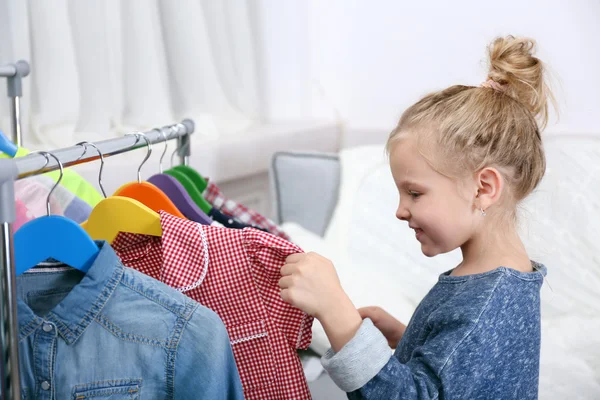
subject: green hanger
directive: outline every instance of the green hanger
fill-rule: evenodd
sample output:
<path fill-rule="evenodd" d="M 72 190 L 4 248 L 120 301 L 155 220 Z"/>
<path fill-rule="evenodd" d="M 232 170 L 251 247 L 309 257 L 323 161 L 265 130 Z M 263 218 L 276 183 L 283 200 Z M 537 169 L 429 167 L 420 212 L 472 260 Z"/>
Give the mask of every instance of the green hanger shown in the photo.
<path fill-rule="evenodd" d="M 181 172 L 191 180 L 201 194 L 204 192 L 208 186 L 208 182 L 194 169 L 186 165 L 178 165 L 170 170 L 176 170 Z"/>
<path fill-rule="evenodd" d="M 164 173 L 173 177 L 182 184 L 190 196 L 197 205 L 203 211 L 208 215 L 213 207 L 207 200 L 203 198 L 202 194 L 192 180 L 182 172 L 174 168 L 164 171 Z"/>

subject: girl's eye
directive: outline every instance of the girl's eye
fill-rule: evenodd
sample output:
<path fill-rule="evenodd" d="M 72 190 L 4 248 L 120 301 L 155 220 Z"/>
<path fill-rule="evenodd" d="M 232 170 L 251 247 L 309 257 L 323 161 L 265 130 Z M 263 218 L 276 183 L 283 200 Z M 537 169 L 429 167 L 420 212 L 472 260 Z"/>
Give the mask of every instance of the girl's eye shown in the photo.
<path fill-rule="evenodd" d="M 415 199 L 419 198 L 421 195 L 420 193 L 412 191 L 408 191 L 409 195 Z"/>

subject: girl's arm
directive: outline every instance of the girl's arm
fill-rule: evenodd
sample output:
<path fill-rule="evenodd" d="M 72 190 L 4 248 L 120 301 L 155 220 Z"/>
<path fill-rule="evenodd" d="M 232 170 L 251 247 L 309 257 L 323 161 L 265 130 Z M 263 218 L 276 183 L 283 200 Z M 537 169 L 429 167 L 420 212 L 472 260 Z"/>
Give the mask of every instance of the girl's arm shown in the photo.
<path fill-rule="evenodd" d="M 385 337 L 373 324 L 370 319 L 363 320 L 341 286 L 333 265 L 329 260 L 315 253 L 289 255 L 281 271 L 283 276 L 280 281 L 281 293 L 284 300 L 314 316 L 322 323 L 332 347 L 321 361 L 338 387 L 347 392 L 352 392 L 348 397 L 360 399 L 426 399 L 416 393 L 423 393 L 422 387 L 436 387 L 433 379 L 416 379 L 411 369 L 401 363 L 393 356 Z M 431 392 L 426 388 L 425 393 Z"/>
<path fill-rule="evenodd" d="M 510 278 L 511 274 L 492 274 L 463 290 L 444 304 L 445 311 L 431 314 L 428 320 L 428 336 L 411 351 L 410 361 L 402 363 L 391 352 L 388 341 L 369 319 L 360 322 L 360 316 L 342 289 L 331 261 L 311 253 L 290 256 L 282 271 L 283 277 L 280 282 L 283 299 L 321 320 L 333 347 L 323 358 L 322 363 L 338 387 L 347 392 L 350 399 L 420 400 L 444 398 L 487 399 L 537 399 L 539 368 L 539 312 L 532 311 L 530 290 L 540 291 L 538 287 L 528 289 L 531 284 L 527 281 Z M 513 279 L 513 285 L 499 284 L 505 279 Z"/>
<path fill-rule="evenodd" d="M 396 349 L 403 336 L 407 326 L 405 325 L 381 308 L 376 306 L 360 308 L 358 311 L 362 319 L 366 319 L 369 318 L 372 322 L 382 333 L 386 338 L 391 349 Z"/>
<path fill-rule="evenodd" d="M 362 323 L 362 319 L 359 313 L 341 287 L 335 268 L 329 260 L 315 253 L 300 253 L 291 255 L 286 259 L 286 263 L 281 271 L 282 277 L 279 284 L 282 289 L 281 295 L 284 300 L 318 319 L 322 324 L 334 351 L 340 351 L 346 343 L 352 339 Z"/>

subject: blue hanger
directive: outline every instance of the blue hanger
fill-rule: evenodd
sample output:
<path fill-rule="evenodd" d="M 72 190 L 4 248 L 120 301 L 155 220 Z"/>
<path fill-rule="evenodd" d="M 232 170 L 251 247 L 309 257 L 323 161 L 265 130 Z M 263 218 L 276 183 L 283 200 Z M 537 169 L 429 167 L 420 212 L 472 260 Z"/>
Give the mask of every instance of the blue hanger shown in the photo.
<path fill-rule="evenodd" d="M 50 197 L 60 182 L 64 174 L 63 167 L 57 157 L 50 153 L 44 152 L 38 152 L 44 155 L 49 163 L 48 155 L 55 158 L 60 168 L 60 176 L 57 182 L 48 195 L 46 203 L 48 215 L 28 222 L 21 227 L 14 235 L 14 248 L 16 271 L 17 276 L 49 259 L 53 259 L 86 273 L 99 253 L 99 248 L 86 232 L 75 222 L 62 216 L 50 216 Z"/>
<path fill-rule="evenodd" d="M 17 152 L 18 148 L 17 146 L 6 137 L 2 131 L 0 131 L 0 152 L 2 152 L 6 154 L 12 158 L 14 158 Z"/>

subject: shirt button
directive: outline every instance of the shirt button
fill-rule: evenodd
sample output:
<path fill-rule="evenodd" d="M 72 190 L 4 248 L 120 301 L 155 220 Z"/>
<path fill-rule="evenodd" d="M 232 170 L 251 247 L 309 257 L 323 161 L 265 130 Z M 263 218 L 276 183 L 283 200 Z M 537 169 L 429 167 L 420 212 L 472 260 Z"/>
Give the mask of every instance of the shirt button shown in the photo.
<path fill-rule="evenodd" d="M 45 323 L 42 328 L 44 332 L 51 332 L 53 330 L 53 326 L 50 324 Z"/>
<path fill-rule="evenodd" d="M 49 390 L 50 388 L 50 383 L 47 381 L 43 381 L 41 384 L 41 388 L 44 390 Z"/>

